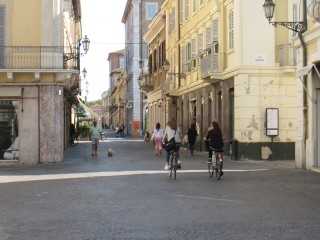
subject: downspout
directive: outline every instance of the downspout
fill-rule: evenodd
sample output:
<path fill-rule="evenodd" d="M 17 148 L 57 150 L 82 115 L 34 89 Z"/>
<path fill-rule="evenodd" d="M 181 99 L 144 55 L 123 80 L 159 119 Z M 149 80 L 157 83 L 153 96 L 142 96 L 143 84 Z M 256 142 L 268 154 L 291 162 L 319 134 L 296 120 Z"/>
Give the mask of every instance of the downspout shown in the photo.
<path fill-rule="evenodd" d="M 303 91 L 303 139 L 304 149 L 302 163 L 302 168 L 306 170 L 306 149 L 307 129 L 308 108 L 307 99 L 307 94 L 305 88 Z M 298 32 L 298 36 L 300 41 L 303 53 L 302 52 L 302 57 L 303 67 L 307 67 L 307 49 L 306 44 L 303 37 L 303 33 L 307 31 L 307 1 L 305 0 L 303 2 L 303 20 L 304 26 L 302 30 Z M 303 76 L 303 84 L 307 90 L 307 76 Z"/>
<path fill-rule="evenodd" d="M 140 59 L 139 63 L 141 70 L 141 81 L 143 77 L 143 64 L 142 59 L 143 51 L 142 46 L 143 48 L 142 40 L 143 36 L 142 31 L 142 0 L 140 1 L 139 14 L 139 26 L 140 34 L 139 38 L 140 44 Z M 140 131 L 142 131 L 144 130 L 143 127 L 144 122 L 143 119 L 144 114 L 143 109 L 143 93 L 140 89 Z"/>
<path fill-rule="evenodd" d="M 41 163 L 40 158 L 40 135 L 41 137 L 40 132 L 40 118 L 41 120 L 40 115 L 40 87 L 38 82 L 37 82 L 38 98 L 38 162 L 36 163 L 40 164 Z"/>
<path fill-rule="evenodd" d="M 181 38 L 180 21 L 180 0 L 177 5 L 178 11 L 177 18 L 178 22 L 177 26 L 178 42 L 178 86 L 176 87 L 180 88 L 181 84 L 181 55 L 180 42 Z"/>

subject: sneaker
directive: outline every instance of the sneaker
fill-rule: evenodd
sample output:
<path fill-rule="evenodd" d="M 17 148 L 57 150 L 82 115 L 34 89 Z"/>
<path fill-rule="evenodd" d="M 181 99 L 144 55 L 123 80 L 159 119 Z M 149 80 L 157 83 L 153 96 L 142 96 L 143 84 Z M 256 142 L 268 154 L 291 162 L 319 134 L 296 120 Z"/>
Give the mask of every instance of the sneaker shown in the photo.
<path fill-rule="evenodd" d="M 169 165 L 167 164 L 165 164 L 164 170 L 169 170 Z"/>

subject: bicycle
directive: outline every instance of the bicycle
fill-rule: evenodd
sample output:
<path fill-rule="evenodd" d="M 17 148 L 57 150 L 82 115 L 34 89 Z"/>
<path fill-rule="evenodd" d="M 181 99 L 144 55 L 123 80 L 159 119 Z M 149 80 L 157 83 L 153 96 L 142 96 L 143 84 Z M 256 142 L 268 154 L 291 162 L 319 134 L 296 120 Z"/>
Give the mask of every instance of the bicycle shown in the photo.
<path fill-rule="evenodd" d="M 219 150 L 213 150 L 213 153 L 215 157 L 215 159 L 213 159 L 209 162 L 208 163 L 208 172 L 210 177 L 213 177 L 214 173 L 217 180 L 221 180 L 220 179 L 223 175 L 223 170 L 222 172 L 223 166 L 223 150 L 221 149 Z"/>
<path fill-rule="evenodd" d="M 170 154 L 171 155 L 169 165 L 169 177 L 173 178 L 174 181 L 176 179 L 177 169 L 180 169 L 181 167 L 178 163 L 179 154 L 179 150 L 177 149 L 175 149 L 171 151 Z"/>

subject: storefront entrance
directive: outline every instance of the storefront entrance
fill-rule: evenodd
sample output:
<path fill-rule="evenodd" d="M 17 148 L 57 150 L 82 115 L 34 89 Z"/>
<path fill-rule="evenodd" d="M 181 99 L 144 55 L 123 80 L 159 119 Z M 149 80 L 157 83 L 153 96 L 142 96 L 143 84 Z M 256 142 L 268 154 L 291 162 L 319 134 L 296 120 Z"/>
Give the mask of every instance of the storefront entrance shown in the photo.
<path fill-rule="evenodd" d="M 19 149 L 18 140 L 17 138 L 19 134 L 18 133 L 18 101 L 17 101 L 0 100 L 0 159 L 2 160 L 5 158 L 13 159 L 13 155 L 11 154 L 16 154 L 17 153 Z M 15 158 L 17 158 L 17 155 L 15 155 Z M 14 150 L 14 153 L 13 152 L 12 150 Z"/>

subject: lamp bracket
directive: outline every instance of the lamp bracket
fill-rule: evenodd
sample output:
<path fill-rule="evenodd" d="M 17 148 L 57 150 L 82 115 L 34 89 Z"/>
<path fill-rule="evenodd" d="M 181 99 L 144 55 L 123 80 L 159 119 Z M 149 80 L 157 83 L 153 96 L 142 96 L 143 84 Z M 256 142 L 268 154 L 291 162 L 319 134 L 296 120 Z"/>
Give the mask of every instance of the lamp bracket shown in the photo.
<path fill-rule="evenodd" d="M 268 22 L 271 24 L 275 27 L 277 27 L 279 25 L 283 26 L 293 31 L 298 32 L 299 32 L 305 29 L 305 25 L 306 26 L 304 22 L 270 22 L 272 21 Z"/>

